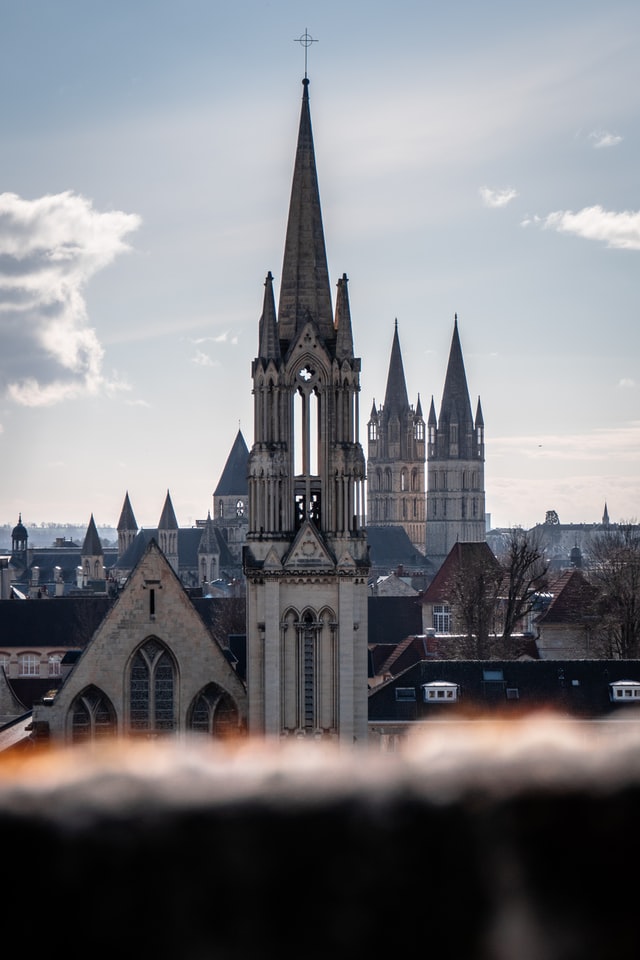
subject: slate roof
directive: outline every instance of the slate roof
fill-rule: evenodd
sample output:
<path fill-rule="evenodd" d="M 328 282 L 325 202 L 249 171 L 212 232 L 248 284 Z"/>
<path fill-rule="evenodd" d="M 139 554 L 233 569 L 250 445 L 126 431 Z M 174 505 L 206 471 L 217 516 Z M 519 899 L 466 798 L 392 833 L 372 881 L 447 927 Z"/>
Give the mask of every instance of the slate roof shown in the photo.
<path fill-rule="evenodd" d="M 422 610 L 419 596 L 399 597 L 369 596 L 368 601 L 368 644 L 385 643 L 398 643 L 402 641 L 408 636 L 422 634 Z"/>
<path fill-rule="evenodd" d="M 248 448 L 241 431 L 239 429 L 213 496 L 238 495 L 248 494 L 248 478 L 247 474 L 249 454 Z"/>
<path fill-rule="evenodd" d="M 48 647 L 59 649 L 82 648 L 88 641 L 115 600 L 106 596 L 66 597 L 24 601 L 12 600 L 0 600 L 0 649 L 8 650 L 17 648 Z"/>
<path fill-rule="evenodd" d="M 200 526 L 192 528 L 179 528 L 177 532 L 178 536 L 178 550 L 179 566 L 181 570 L 198 570 L 198 550 L 205 528 Z M 118 560 L 118 568 L 125 570 L 132 570 L 143 555 L 151 539 L 158 541 L 158 529 L 142 528 L 137 534 L 133 541 L 122 556 Z M 220 569 L 234 568 L 238 566 L 231 553 L 221 531 L 214 525 L 214 529 L 220 556 Z"/>
<path fill-rule="evenodd" d="M 90 519 L 81 552 L 85 556 L 103 556 L 103 548 L 96 526 L 93 514 L 92 512 Z"/>
<path fill-rule="evenodd" d="M 406 722 L 425 721 L 447 717 L 471 717 L 486 713 L 503 716 L 521 716 L 523 712 L 547 709 L 566 717 L 596 718 L 616 712 L 634 710 L 634 705 L 611 703 L 609 683 L 621 680 L 640 681 L 640 660 L 573 660 L 479 661 L 423 660 L 369 691 L 369 721 Z M 460 686 L 460 700 L 453 704 L 431 704 L 423 701 L 422 684 L 443 680 Z M 396 700 L 397 687 L 415 690 L 415 700 Z M 487 679 L 491 676 L 502 679 Z"/>
<path fill-rule="evenodd" d="M 414 547 L 405 529 L 398 525 L 381 526 L 373 525 L 366 528 L 367 538 L 369 544 L 371 565 L 372 569 L 381 570 L 388 572 L 400 566 L 404 567 L 407 571 L 418 569 L 423 572 L 429 572 L 433 567 L 424 555 Z"/>

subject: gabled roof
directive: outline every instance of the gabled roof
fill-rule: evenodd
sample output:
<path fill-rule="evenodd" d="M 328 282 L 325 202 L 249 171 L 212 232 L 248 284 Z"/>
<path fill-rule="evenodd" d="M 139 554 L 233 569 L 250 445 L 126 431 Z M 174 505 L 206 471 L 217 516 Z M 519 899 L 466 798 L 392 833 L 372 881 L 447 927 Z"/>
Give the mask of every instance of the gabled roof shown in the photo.
<path fill-rule="evenodd" d="M 593 615 L 593 607 L 598 591 L 587 579 L 580 569 L 574 568 L 563 572 L 550 586 L 550 591 L 554 596 L 546 609 L 537 620 L 538 623 L 548 625 L 554 623 L 572 623 L 581 622 Z"/>
<path fill-rule="evenodd" d="M 214 496 L 238 495 L 246 495 L 248 491 L 248 478 L 247 473 L 249 452 L 241 430 L 238 430 L 234 442 L 217 486 L 214 492 Z"/>
<path fill-rule="evenodd" d="M 491 549 L 485 541 L 469 542 L 461 542 L 457 541 L 452 548 L 423 594 L 423 603 L 437 603 L 446 602 L 451 599 L 451 585 L 464 564 L 487 563 L 498 568 L 499 564 Z"/>

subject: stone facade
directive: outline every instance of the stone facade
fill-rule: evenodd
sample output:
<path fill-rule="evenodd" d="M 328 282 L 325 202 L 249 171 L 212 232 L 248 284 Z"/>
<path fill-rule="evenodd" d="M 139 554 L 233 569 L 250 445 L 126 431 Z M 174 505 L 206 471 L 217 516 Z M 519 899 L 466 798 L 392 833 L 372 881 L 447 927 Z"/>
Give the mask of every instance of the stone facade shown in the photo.
<path fill-rule="evenodd" d="M 245 726 L 247 712 L 246 689 L 192 604 L 181 583 L 157 544 L 153 540 L 62 687 L 34 707 L 33 720 L 36 737 L 47 737 L 53 742 L 76 742 L 101 736 L 132 736 L 153 737 L 164 734 L 187 734 L 195 731 L 217 735 L 239 735 Z"/>

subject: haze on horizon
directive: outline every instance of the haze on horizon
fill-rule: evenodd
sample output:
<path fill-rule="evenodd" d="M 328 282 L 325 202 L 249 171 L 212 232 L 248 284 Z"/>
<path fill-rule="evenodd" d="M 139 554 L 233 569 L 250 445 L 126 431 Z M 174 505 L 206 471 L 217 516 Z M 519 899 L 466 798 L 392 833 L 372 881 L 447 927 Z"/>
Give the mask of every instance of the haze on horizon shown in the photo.
<path fill-rule="evenodd" d="M 34 0 L 3 10 L 4 57 L 0 65 L 3 150 L 0 160 L 0 447 L 3 465 L 0 523 L 88 523 L 115 526 L 128 490 L 139 527 L 156 527 L 168 489 L 181 527 L 205 518 L 238 427 L 252 445 L 251 359 L 255 356 L 264 277 L 271 269 L 278 291 L 304 66 L 303 49 L 294 41 L 307 30 L 316 40 L 307 53 L 312 117 L 331 282 L 348 273 L 356 353 L 362 358 L 361 442 L 373 400 L 382 401 L 396 317 L 410 399 L 439 406 L 456 312 L 471 399 L 481 398 L 486 428 L 486 500 L 493 526 L 533 526 L 554 509 L 562 522 L 599 523 L 606 502 L 612 522 L 637 519 L 640 512 L 639 298 L 640 8 L 631 0 L 544 0 L 526 8 L 499 0 L 434 7 L 401 0 L 397 4 L 257 2 L 221 6 L 200 0 L 141 0 L 98 6 L 75 0 Z"/>

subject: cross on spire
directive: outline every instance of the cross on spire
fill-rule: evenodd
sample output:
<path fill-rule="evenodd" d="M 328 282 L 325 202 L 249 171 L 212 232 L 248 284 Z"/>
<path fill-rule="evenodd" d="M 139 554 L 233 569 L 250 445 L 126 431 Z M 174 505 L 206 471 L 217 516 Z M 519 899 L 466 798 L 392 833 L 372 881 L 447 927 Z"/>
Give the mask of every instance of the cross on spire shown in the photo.
<path fill-rule="evenodd" d="M 297 42 L 304 47 L 304 53 L 305 63 L 304 78 L 307 79 L 307 72 L 308 50 L 309 46 L 314 42 L 319 42 L 308 33 L 307 28 L 305 28 L 305 32 L 298 38 L 294 38 L 294 42 Z"/>

